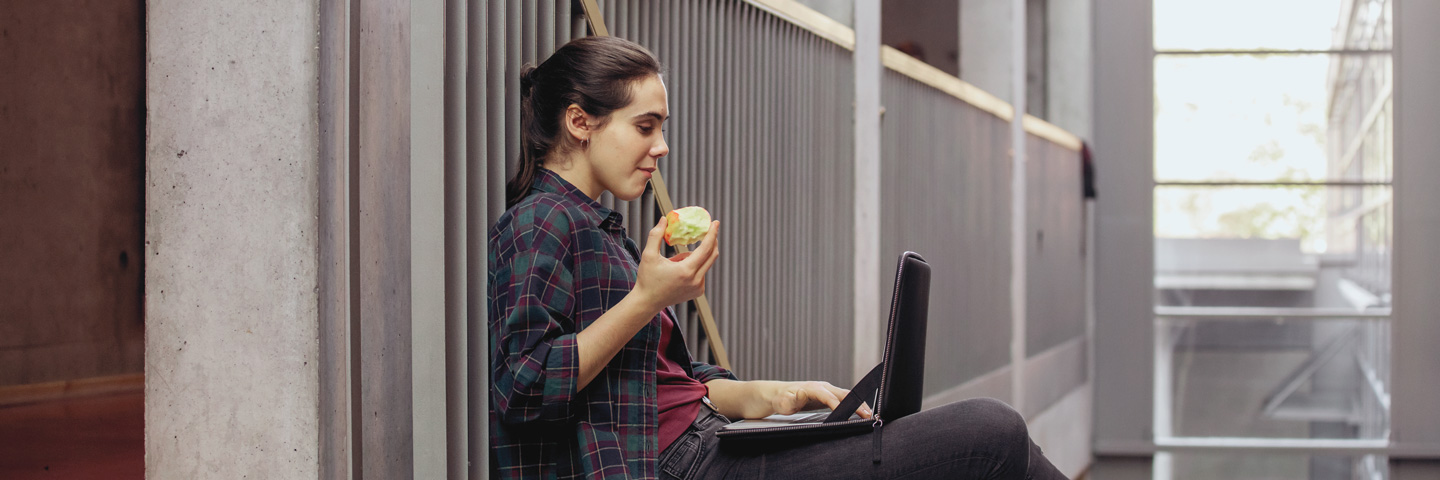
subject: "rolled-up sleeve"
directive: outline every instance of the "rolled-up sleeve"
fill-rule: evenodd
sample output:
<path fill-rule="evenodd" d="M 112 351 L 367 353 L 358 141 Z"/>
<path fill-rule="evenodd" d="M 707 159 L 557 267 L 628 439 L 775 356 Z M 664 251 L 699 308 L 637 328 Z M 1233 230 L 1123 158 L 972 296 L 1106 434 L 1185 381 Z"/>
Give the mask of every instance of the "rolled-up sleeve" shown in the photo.
<path fill-rule="evenodd" d="M 501 251 L 492 252 L 492 302 L 490 310 L 492 369 L 492 401 L 500 421 L 510 424 L 563 421 L 570 418 L 572 401 L 577 391 L 579 360 L 574 325 L 566 315 L 574 306 L 574 275 L 566 262 L 570 257 L 570 220 L 562 209 L 537 205 L 515 216 L 508 238 L 503 234 L 495 244 Z"/>
<path fill-rule="evenodd" d="M 701 362 L 692 361 L 691 366 L 695 379 L 702 383 L 705 383 L 715 379 L 722 379 L 737 380 L 738 378 L 730 371 L 722 367 Z"/>

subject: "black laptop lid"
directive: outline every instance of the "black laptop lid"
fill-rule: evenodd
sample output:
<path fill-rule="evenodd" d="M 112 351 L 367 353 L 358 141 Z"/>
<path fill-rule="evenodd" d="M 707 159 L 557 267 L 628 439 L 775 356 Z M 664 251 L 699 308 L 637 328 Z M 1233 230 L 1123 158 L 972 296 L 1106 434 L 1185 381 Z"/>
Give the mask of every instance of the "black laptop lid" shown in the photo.
<path fill-rule="evenodd" d="M 920 411 L 923 393 L 924 366 L 931 272 L 928 264 L 918 253 L 906 252 L 899 259 L 887 331 L 887 338 L 884 351 L 887 358 L 883 362 L 884 371 L 879 386 L 880 392 L 875 410 L 888 422 Z"/>
<path fill-rule="evenodd" d="M 923 388 L 925 345 L 930 283 L 930 266 L 915 252 L 906 252 L 901 255 L 896 273 L 890 312 L 887 318 L 886 336 L 882 361 L 851 389 L 852 395 L 847 396 L 821 423 L 752 424 L 743 428 L 733 428 L 751 421 L 747 420 L 728 425 L 717 433 L 718 437 L 737 447 L 767 445 L 783 442 L 796 442 L 869 432 L 881 425 L 881 421 L 890 421 L 918 412 L 921 406 Z M 862 402 L 872 401 L 878 421 L 851 417 Z"/>

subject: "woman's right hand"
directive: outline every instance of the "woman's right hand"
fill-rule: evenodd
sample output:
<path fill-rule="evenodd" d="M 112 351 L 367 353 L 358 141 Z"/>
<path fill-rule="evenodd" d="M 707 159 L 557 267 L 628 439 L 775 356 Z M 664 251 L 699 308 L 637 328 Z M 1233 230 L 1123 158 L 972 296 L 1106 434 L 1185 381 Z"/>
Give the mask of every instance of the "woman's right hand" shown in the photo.
<path fill-rule="evenodd" d="M 659 222 L 650 232 L 645 248 L 642 252 L 635 286 L 631 293 L 638 295 L 648 307 L 657 312 L 669 306 L 685 302 L 698 297 L 704 293 L 705 277 L 718 255 L 717 236 L 719 221 L 712 221 L 709 231 L 695 250 L 668 258 L 663 255 L 663 237 L 668 221 L 663 215 Z"/>

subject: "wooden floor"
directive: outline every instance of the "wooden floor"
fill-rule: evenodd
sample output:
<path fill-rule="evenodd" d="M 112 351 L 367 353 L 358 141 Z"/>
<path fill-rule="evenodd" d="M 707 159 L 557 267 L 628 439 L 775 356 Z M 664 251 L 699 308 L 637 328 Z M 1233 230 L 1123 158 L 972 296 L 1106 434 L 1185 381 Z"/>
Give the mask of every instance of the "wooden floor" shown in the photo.
<path fill-rule="evenodd" d="M 36 479 L 144 479 L 144 413 L 143 393 L 135 392 L 4 406 L 0 406 L 0 479 L 13 480 Z"/>

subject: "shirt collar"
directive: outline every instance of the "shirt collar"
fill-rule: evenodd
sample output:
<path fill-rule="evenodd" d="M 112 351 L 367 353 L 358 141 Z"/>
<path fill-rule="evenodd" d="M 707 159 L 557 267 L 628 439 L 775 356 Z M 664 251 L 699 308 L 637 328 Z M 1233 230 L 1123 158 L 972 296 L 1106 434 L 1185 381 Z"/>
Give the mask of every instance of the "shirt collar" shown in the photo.
<path fill-rule="evenodd" d="M 596 215 L 600 226 L 608 230 L 623 230 L 623 218 L 621 214 L 605 207 L 554 172 L 548 169 L 541 168 L 532 185 L 533 190 L 556 194 L 560 195 L 573 202 L 589 207 L 588 211 Z"/>

